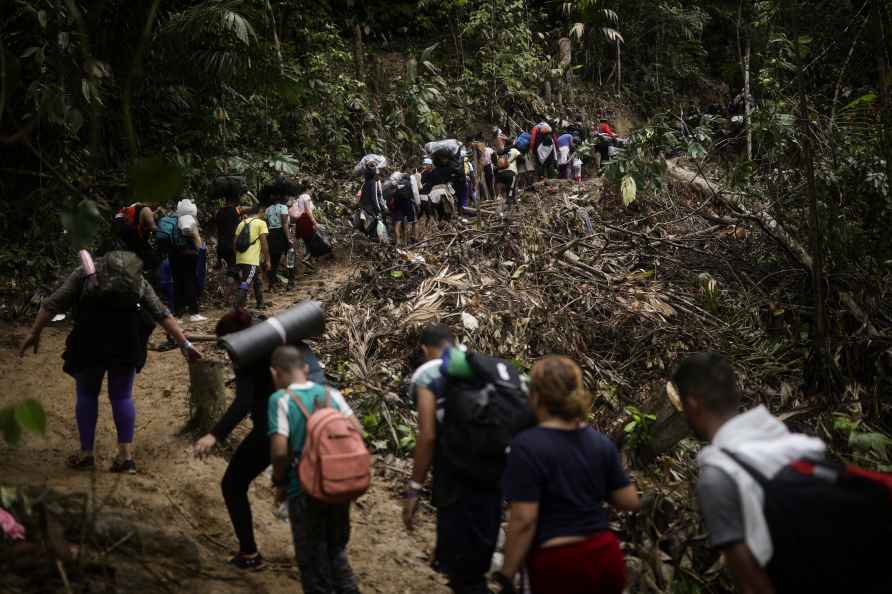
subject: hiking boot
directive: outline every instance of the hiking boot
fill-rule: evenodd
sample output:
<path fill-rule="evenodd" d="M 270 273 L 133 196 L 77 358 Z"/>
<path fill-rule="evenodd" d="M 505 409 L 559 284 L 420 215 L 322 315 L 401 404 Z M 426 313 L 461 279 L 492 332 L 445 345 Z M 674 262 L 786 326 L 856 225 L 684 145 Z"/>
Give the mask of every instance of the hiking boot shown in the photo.
<path fill-rule="evenodd" d="M 133 459 L 120 461 L 121 460 L 115 459 L 110 469 L 112 473 L 136 474 L 137 470 Z"/>
<path fill-rule="evenodd" d="M 240 552 L 230 559 L 229 563 L 242 570 L 257 571 L 263 570 L 265 566 L 265 562 L 262 556 L 258 553 L 252 556 L 250 556 Z"/>
<path fill-rule="evenodd" d="M 68 457 L 66 464 L 70 469 L 79 470 L 93 470 L 95 467 L 95 460 L 93 455 L 86 455 L 82 453 L 78 453 Z"/>

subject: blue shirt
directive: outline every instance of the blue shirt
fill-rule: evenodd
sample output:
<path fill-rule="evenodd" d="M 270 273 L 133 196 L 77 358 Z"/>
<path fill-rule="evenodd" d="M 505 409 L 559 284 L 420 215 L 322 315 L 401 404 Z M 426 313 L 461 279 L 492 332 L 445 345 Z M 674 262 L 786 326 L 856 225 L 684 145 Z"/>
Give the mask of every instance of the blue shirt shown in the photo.
<path fill-rule="evenodd" d="M 269 230 L 282 228 L 282 217 L 288 215 L 288 207 L 283 204 L 273 204 L 266 209 L 266 216 Z"/>
<path fill-rule="evenodd" d="M 294 471 L 294 465 L 299 462 L 306 439 L 307 419 L 291 397 L 290 391 L 297 395 L 309 413 L 313 414 L 316 400 L 325 401 L 325 387 L 309 381 L 303 384 L 293 384 L 289 386 L 288 391 L 280 390 L 276 392 L 269 398 L 268 407 L 268 436 L 282 435 L 288 438 L 288 448 L 291 455 L 291 463 L 288 467 L 287 474 L 289 482 L 288 497 L 294 497 L 300 495 L 301 489 L 299 478 Z M 343 400 L 332 394 L 332 407 L 346 413 L 342 405 Z"/>
<path fill-rule="evenodd" d="M 556 537 L 579 536 L 587 537 L 607 529 L 609 517 L 603 503 L 613 492 L 631 484 L 622 467 L 618 451 L 609 438 L 589 427 L 571 431 L 538 426 L 522 432 L 512 441 L 503 480 L 505 498 L 510 502 L 539 502 L 539 512 L 534 547 Z"/>

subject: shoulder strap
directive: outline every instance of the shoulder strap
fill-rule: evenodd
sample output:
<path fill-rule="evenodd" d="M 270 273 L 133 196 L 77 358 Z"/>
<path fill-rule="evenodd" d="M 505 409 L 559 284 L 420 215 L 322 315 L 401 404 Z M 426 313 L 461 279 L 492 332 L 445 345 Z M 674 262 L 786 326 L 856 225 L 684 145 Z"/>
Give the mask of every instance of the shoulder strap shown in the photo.
<path fill-rule="evenodd" d="M 752 465 L 744 460 L 741 456 L 733 453 L 729 450 L 721 447 L 721 451 L 733 460 L 747 472 L 760 486 L 764 487 L 769 481 L 769 479 Z"/>
<path fill-rule="evenodd" d="M 298 407 L 308 421 L 310 417 L 310 413 L 307 410 L 302 401 L 300 397 L 289 389 L 288 391 L 289 395 L 292 400 Z"/>

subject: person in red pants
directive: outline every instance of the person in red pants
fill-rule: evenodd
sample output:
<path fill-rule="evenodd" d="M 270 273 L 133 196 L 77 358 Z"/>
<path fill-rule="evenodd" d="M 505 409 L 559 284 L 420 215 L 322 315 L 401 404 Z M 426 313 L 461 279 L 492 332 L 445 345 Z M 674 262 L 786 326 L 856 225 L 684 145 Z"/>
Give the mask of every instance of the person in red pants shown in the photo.
<path fill-rule="evenodd" d="M 601 504 L 604 500 L 620 511 L 637 511 L 640 506 L 638 492 L 624 471 L 617 449 L 607 436 L 596 431 L 584 422 L 591 405 L 591 396 L 585 391 L 580 368 L 567 357 L 549 356 L 537 362 L 532 369 L 529 398 L 539 424 L 521 433 L 512 441 L 503 483 L 505 497 L 510 507 L 503 568 L 495 576 L 504 593 L 514 592 L 514 578 L 525 562 L 533 594 L 622 594 L 625 583 L 625 565 L 618 538 L 608 530 L 608 514 Z"/>

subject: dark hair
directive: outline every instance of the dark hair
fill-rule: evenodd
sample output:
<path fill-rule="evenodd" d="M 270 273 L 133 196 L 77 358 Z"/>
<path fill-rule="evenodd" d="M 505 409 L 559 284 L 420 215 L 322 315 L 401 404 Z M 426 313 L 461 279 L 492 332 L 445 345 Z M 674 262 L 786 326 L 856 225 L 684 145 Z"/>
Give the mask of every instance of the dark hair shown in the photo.
<path fill-rule="evenodd" d="M 271 367 L 279 370 L 288 371 L 292 371 L 302 369 L 306 364 L 305 358 L 303 352 L 295 346 L 285 345 L 276 348 L 271 357 Z"/>
<path fill-rule="evenodd" d="M 681 398 L 692 397 L 702 400 L 706 409 L 714 412 L 723 413 L 735 412 L 739 404 L 739 393 L 737 389 L 736 375 L 729 361 L 725 355 L 715 352 L 699 352 L 686 355 L 676 364 L 671 380 Z"/>
<path fill-rule="evenodd" d="M 251 315 L 248 311 L 241 309 L 236 309 L 225 314 L 217 323 L 215 329 L 216 336 L 220 337 L 240 331 L 250 327 L 253 323 L 253 319 Z"/>
<path fill-rule="evenodd" d="M 448 327 L 443 324 L 434 324 L 425 327 L 421 334 L 420 340 L 420 344 L 429 347 L 441 347 L 452 342 L 453 340 L 451 333 Z"/>
<path fill-rule="evenodd" d="M 584 420 L 591 409 L 592 397 L 584 387 L 581 369 L 575 362 L 565 356 L 547 356 L 536 362 L 531 370 L 530 392 L 536 399 L 537 403 L 545 408 L 550 414 L 567 421 Z"/>

